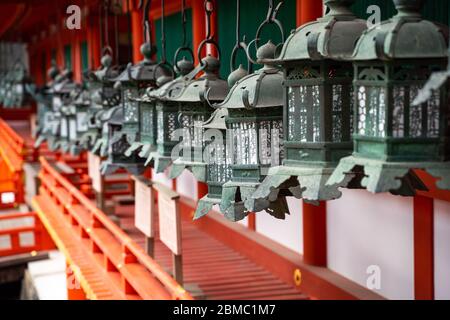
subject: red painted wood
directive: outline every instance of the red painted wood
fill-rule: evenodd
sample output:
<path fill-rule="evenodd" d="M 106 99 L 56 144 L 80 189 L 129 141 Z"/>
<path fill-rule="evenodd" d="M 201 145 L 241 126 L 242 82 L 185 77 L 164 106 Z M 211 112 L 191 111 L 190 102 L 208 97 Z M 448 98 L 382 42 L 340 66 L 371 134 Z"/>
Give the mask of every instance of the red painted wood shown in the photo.
<path fill-rule="evenodd" d="M 200 199 L 207 195 L 208 191 L 208 187 L 206 183 L 201 182 L 197 182 L 197 199 Z"/>
<path fill-rule="evenodd" d="M 143 15 L 141 10 L 136 10 L 131 11 L 132 29 L 132 36 L 133 58 L 133 63 L 137 63 L 143 59 L 143 57 L 140 51 L 140 48 L 144 41 L 142 22 L 143 20 Z"/>
<path fill-rule="evenodd" d="M 301 7 L 297 10 L 298 17 L 297 15 L 297 24 L 302 25 L 311 21 L 315 20 L 320 17 L 322 16 L 323 10 L 323 5 L 322 1 L 312 0 L 298 0 L 297 4 Z"/>
<path fill-rule="evenodd" d="M 198 48 L 199 44 L 204 40 L 206 33 L 206 24 L 204 8 L 204 0 L 192 0 L 191 4 L 192 10 L 192 26 L 193 44 L 193 48 Z M 195 60 L 196 64 L 199 62 L 196 55 Z M 206 54 L 203 50 L 202 55 Z"/>
<path fill-rule="evenodd" d="M 414 199 L 414 278 L 414 285 L 415 299 L 426 300 L 430 300 L 434 299 L 434 214 L 433 199 L 421 196 L 415 196 Z"/>
<path fill-rule="evenodd" d="M 326 202 L 322 202 L 317 206 L 303 202 L 303 254 L 305 263 L 317 266 L 326 266 L 327 264 L 326 228 Z"/>
<path fill-rule="evenodd" d="M 256 217 L 255 213 L 250 213 L 248 216 L 248 228 L 251 230 L 256 231 Z"/>

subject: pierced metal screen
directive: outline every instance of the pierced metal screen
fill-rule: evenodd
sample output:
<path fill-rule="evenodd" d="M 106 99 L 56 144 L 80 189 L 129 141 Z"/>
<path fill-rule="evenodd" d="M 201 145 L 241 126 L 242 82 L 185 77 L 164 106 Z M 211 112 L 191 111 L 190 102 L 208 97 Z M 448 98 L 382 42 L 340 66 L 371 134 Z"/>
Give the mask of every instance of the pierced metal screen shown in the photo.
<path fill-rule="evenodd" d="M 382 87 L 359 86 L 357 94 L 358 102 L 358 134 L 375 137 L 385 137 L 386 135 L 385 123 L 386 103 L 386 89 Z"/>
<path fill-rule="evenodd" d="M 291 87 L 288 88 L 288 141 L 311 142 L 318 142 L 321 140 L 320 133 L 320 90 L 318 85 L 310 86 L 303 85 L 305 86 Z"/>

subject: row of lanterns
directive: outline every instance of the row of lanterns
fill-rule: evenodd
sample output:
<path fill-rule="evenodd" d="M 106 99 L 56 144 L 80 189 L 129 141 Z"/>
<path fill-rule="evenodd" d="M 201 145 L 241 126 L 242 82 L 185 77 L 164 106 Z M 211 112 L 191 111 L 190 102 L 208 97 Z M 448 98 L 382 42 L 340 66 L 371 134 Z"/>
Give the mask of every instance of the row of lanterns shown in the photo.
<path fill-rule="evenodd" d="M 425 187 L 413 170 L 422 169 L 438 179 L 438 188 L 450 190 L 448 72 L 444 72 L 448 58 L 448 29 L 440 25 L 424 20 L 419 13 L 425 1 L 411 0 L 393 0 L 398 12 L 396 16 L 368 29 L 366 21 L 356 18 L 350 9 L 354 0 L 323 0 L 328 9 L 322 18 L 299 27 L 285 41 L 282 27 L 276 16 L 282 1 L 277 6 L 270 0 L 268 15 L 259 28 L 254 41 L 247 45 L 239 38 L 240 6 L 237 0 L 237 39 L 232 54 L 232 71 L 227 82 L 219 77 L 220 49 L 211 32 L 212 1 L 205 0 L 208 35 L 198 48 L 198 65 L 194 66 L 194 53 L 184 41 L 176 53 L 173 67 L 166 61 L 164 24 L 162 20 L 162 58 L 160 62 L 152 61 L 153 52 L 148 19 L 144 18 L 146 41 L 141 48 L 144 58 L 142 62 L 122 68 L 113 66 L 111 49 L 105 48 L 100 70 L 87 74 L 83 85 L 76 85 L 67 71 L 59 73 L 53 67 L 49 74 L 51 81 L 37 96 L 39 103 L 39 136 L 37 144 L 47 141 L 50 148 L 77 153 L 87 149 L 105 158 L 101 170 L 104 175 L 122 167 L 137 175 L 142 174 L 146 166 L 152 166 L 158 173 L 170 168 L 170 177 L 175 178 L 188 168 L 198 180 L 208 183 L 208 194 L 198 202 L 195 218 L 204 216 L 215 206 L 230 220 L 239 221 L 250 213 L 264 210 L 282 220 L 289 212 L 285 197 L 292 196 L 311 202 L 336 199 L 342 195 L 338 188 L 365 188 L 373 193 L 388 192 L 409 197 Z M 260 34 L 266 25 L 279 26 L 283 43 L 276 45 L 270 41 L 260 46 Z M 239 50 L 244 50 L 249 62 L 247 71 L 242 65 L 235 69 L 235 58 Z M 216 48 L 217 56 L 201 54 L 206 45 Z M 256 61 L 251 57 L 250 46 L 256 46 Z M 184 32 L 186 23 L 183 0 L 182 17 Z M 252 73 L 254 63 L 263 67 Z M 147 13 L 151 4 L 148 0 L 144 9 Z"/>

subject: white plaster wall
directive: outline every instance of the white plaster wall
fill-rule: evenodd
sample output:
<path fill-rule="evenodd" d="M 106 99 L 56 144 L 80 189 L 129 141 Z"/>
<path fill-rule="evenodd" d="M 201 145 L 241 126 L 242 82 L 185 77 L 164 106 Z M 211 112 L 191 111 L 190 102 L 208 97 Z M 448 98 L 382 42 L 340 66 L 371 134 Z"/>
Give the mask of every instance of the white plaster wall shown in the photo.
<path fill-rule="evenodd" d="M 187 170 L 184 170 L 182 174 L 177 178 L 177 192 L 182 195 L 196 200 L 197 198 L 197 181 L 191 172 Z"/>
<path fill-rule="evenodd" d="M 157 182 L 159 182 L 170 188 L 172 188 L 172 180 L 168 178 L 168 173 L 167 169 L 165 172 L 160 173 L 156 173 L 156 172 L 153 168 L 152 171 L 152 179 Z"/>
<path fill-rule="evenodd" d="M 287 199 L 291 215 L 287 215 L 286 220 L 278 220 L 271 216 L 266 212 L 260 212 L 256 214 L 256 231 L 277 242 L 301 254 L 303 253 L 303 238 L 302 201 L 295 198 L 291 197 Z"/>
<path fill-rule="evenodd" d="M 434 246 L 435 264 L 434 268 L 435 272 L 435 299 L 450 299 L 450 203 L 442 201 L 436 200 L 434 202 Z"/>
<path fill-rule="evenodd" d="M 379 266 L 381 273 L 381 288 L 376 292 L 389 299 L 413 299 L 413 198 L 406 198 L 384 194 L 373 195 L 364 190 L 348 190 L 344 189 L 342 198 L 327 203 L 327 225 L 328 267 L 338 273 L 364 286 L 369 276 L 366 272 L 368 267 L 372 265 Z"/>

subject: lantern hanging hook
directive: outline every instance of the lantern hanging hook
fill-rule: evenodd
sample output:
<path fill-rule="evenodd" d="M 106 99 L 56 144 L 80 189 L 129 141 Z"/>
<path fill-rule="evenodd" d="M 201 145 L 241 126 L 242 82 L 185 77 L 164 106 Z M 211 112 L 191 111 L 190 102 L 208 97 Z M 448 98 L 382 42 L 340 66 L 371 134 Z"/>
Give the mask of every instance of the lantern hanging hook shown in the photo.
<path fill-rule="evenodd" d="M 171 74 L 172 78 L 174 77 L 174 71 L 172 65 L 167 61 L 166 54 L 166 44 L 165 23 L 165 0 L 161 0 L 161 50 L 161 60 L 156 66 L 153 70 L 153 76 L 155 79 L 157 70 L 161 68 L 164 69 L 168 70 Z"/>
<path fill-rule="evenodd" d="M 240 24 L 241 26 L 240 15 L 240 0 L 236 0 L 236 40 L 235 45 L 232 50 L 231 55 L 230 64 L 230 68 L 231 72 L 232 72 L 236 70 L 235 66 L 237 55 L 239 51 L 239 50 L 243 50 L 246 54 L 247 51 L 246 38 L 244 34 L 243 38 L 241 42 L 241 31 Z M 252 63 L 250 59 L 246 56 L 247 58 L 247 70 L 250 74 L 252 71 Z"/>
<path fill-rule="evenodd" d="M 275 25 L 279 31 L 281 36 L 281 43 L 277 45 L 277 48 L 281 47 L 285 41 L 285 35 L 282 23 L 278 20 L 277 16 L 281 7 L 285 0 L 280 0 L 278 4 L 274 6 L 274 0 L 268 0 L 269 3 L 267 15 L 265 19 L 258 28 L 255 37 L 255 39 L 251 41 L 248 45 L 246 50 L 248 58 L 251 62 L 251 63 L 256 64 L 256 60 L 251 57 L 249 49 L 250 49 L 251 45 L 255 44 L 256 51 L 257 49 L 258 51 L 260 38 L 262 31 L 266 26 L 271 25 Z"/>
<path fill-rule="evenodd" d="M 150 47 L 151 51 L 151 55 L 155 54 L 156 52 L 156 47 L 153 45 L 152 32 L 151 24 L 149 19 L 152 0 L 147 0 L 145 3 L 143 11 L 143 24 L 144 36 L 144 40 Z M 143 7 L 142 6 L 143 0 L 139 3 L 139 8 Z"/>
<path fill-rule="evenodd" d="M 220 48 L 217 42 L 215 41 L 214 36 L 212 33 L 211 27 L 212 23 L 212 15 L 214 11 L 214 5 L 212 0 L 205 0 L 204 3 L 204 8 L 206 16 L 206 27 L 207 31 L 206 34 L 206 38 L 200 43 L 197 51 L 197 55 L 199 62 L 202 67 L 206 64 L 202 61 L 201 57 L 201 53 L 203 49 L 207 44 L 211 44 L 212 45 L 216 48 L 218 56 L 217 59 L 220 60 Z"/>
<path fill-rule="evenodd" d="M 187 42 L 187 29 L 186 4 L 186 0 L 181 0 L 181 8 L 182 28 L 183 36 L 181 48 L 180 46 L 176 51 L 174 55 L 173 64 L 173 66 L 176 72 L 180 72 L 180 71 L 177 65 L 178 59 L 182 51 L 183 52 L 187 52 L 190 56 L 193 62 L 195 60 L 193 51 L 192 50 L 189 46 Z"/>

